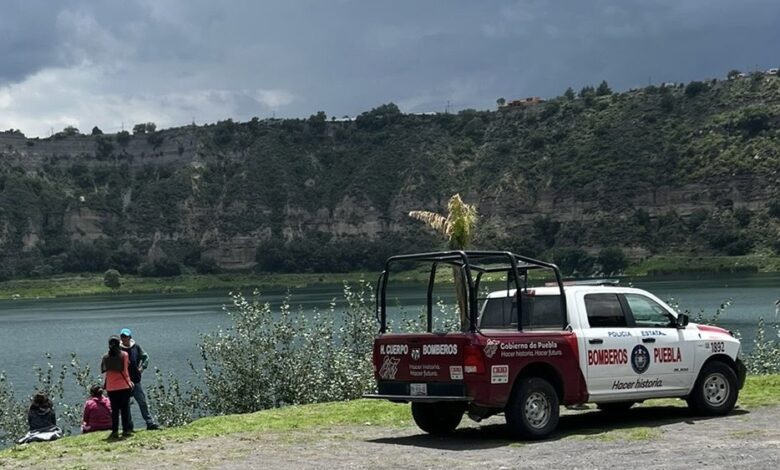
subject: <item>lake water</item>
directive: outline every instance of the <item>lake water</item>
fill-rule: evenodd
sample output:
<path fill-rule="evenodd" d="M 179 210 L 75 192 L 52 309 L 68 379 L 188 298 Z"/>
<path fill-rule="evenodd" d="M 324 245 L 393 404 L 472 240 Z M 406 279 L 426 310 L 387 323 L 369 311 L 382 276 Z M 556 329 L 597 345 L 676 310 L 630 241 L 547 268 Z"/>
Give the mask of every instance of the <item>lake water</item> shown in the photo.
<path fill-rule="evenodd" d="M 151 365 L 167 372 L 172 371 L 182 378 L 188 376 L 188 359 L 195 361 L 199 358 L 198 345 L 201 334 L 213 331 L 219 326 L 229 326 L 229 319 L 221 308 L 231 301 L 226 291 L 192 294 L 118 295 L 53 299 L 0 301 L 0 366 L 20 396 L 29 394 L 37 381 L 32 366 L 46 364 L 45 352 L 50 352 L 54 366 L 70 361 L 70 353 L 75 352 L 83 364 L 89 364 L 96 373 L 109 336 L 124 327 L 132 328 L 135 338 L 151 356 Z M 758 318 L 763 317 L 772 323 L 777 322 L 774 303 L 780 296 L 780 273 L 721 277 L 637 279 L 633 285 L 650 291 L 665 300 L 673 298 L 680 308 L 712 315 L 723 301 L 731 298 L 732 304 L 721 317 L 720 325 L 742 333 L 744 349 L 750 349 Z M 308 313 L 315 307 L 325 310 L 335 297 L 339 309 L 343 304 L 342 285 L 319 285 L 292 291 L 292 304 Z M 424 304 L 424 289 L 403 288 L 392 291 L 400 297 L 399 304 L 411 306 Z M 263 299 L 277 305 L 286 296 L 286 289 L 264 290 Z M 145 378 L 146 383 L 153 383 L 154 377 Z M 623 286 L 629 280 L 621 280 Z"/>

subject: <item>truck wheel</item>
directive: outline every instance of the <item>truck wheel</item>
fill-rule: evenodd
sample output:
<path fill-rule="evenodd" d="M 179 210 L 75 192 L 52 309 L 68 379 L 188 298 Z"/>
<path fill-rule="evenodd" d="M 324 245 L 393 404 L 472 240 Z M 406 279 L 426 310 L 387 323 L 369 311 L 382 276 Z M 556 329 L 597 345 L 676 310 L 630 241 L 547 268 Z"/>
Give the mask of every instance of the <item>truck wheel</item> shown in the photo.
<path fill-rule="evenodd" d="M 549 382 L 541 378 L 533 377 L 524 379 L 506 407 L 506 420 L 511 432 L 516 436 L 523 439 L 541 439 L 546 437 L 556 429 L 559 421 L 559 401 L 556 391 Z"/>
<path fill-rule="evenodd" d="M 411 405 L 412 415 L 417 426 L 422 430 L 433 435 L 445 435 L 451 433 L 460 423 L 465 410 L 464 404 L 459 402 L 445 402 L 425 403 L 413 402 Z"/>
<path fill-rule="evenodd" d="M 631 401 L 627 402 L 619 402 L 603 403 L 597 404 L 598 409 L 606 413 L 613 414 L 617 414 L 621 413 L 626 412 L 634 405 L 634 402 Z"/>
<path fill-rule="evenodd" d="M 723 415 L 728 413 L 734 408 L 738 395 L 737 377 L 733 369 L 723 362 L 713 361 L 703 367 L 691 393 L 687 400 L 690 407 L 695 411 L 704 415 Z"/>

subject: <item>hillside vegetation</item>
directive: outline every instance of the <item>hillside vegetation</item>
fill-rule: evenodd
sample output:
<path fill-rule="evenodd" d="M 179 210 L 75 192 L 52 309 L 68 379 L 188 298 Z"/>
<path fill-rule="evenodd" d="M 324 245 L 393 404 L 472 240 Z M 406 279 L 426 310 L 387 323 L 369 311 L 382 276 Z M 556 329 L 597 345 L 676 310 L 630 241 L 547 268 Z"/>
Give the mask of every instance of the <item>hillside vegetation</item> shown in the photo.
<path fill-rule="evenodd" d="M 333 272 L 376 268 L 388 254 L 441 248 L 440 240 L 405 215 L 412 209 L 441 210 L 456 191 L 481 212 L 475 247 L 508 249 L 557 260 L 569 274 L 604 270 L 596 256 L 603 248 L 618 248 L 634 261 L 658 254 L 693 256 L 775 255 L 780 249 L 780 204 L 777 172 L 780 167 L 780 77 L 757 74 L 743 79 L 701 82 L 615 93 L 604 87 L 583 89 L 531 107 L 430 115 L 402 114 L 394 104 L 383 105 L 348 121 L 329 120 L 324 112 L 302 120 L 255 119 L 245 123 L 226 122 L 158 131 L 152 123 L 137 125 L 132 133 L 82 135 L 71 127 L 47 139 L 29 139 L 14 130 L 0 135 L 0 280 L 115 268 L 124 274 L 172 275 L 184 272 L 210 273 L 233 269 L 268 271 Z"/>

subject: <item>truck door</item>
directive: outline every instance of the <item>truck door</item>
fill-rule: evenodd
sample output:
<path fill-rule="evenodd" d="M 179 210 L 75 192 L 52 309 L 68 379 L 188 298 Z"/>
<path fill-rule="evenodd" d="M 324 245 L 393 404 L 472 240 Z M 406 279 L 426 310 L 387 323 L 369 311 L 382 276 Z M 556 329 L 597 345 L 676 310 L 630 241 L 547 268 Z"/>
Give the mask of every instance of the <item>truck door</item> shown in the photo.
<path fill-rule="evenodd" d="M 629 319 L 617 293 L 596 293 L 584 295 L 584 305 L 587 316 L 587 325 L 583 324 L 582 330 L 585 354 L 581 359 L 582 368 L 586 373 L 588 392 L 592 400 L 597 401 L 604 396 L 628 394 L 631 390 L 627 379 L 634 375 L 630 359 L 631 351 L 638 342 L 633 329 L 629 327 Z"/>
<path fill-rule="evenodd" d="M 640 344 L 646 348 L 650 359 L 648 366 L 636 379 L 645 379 L 645 383 L 652 385 L 643 390 L 647 392 L 660 391 L 687 391 L 690 387 L 693 377 L 695 342 L 690 340 L 686 341 L 685 337 L 686 331 L 682 329 L 677 329 L 674 324 L 672 314 L 658 302 L 644 295 L 627 293 L 623 296 L 634 320 L 635 325 L 633 329 L 634 333 L 640 340 Z"/>

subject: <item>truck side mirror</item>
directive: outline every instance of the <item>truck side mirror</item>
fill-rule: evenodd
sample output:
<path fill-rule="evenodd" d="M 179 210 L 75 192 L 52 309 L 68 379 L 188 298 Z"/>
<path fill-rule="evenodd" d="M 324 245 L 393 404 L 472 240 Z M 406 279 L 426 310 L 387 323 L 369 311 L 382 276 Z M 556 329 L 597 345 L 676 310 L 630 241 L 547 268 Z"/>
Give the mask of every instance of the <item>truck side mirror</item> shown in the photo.
<path fill-rule="evenodd" d="M 688 315 L 684 314 L 685 313 L 681 313 L 677 315 L 676 323 L 676 327 L 679 329 L 683 329 L 688 325 L 689 319 Z"/>

